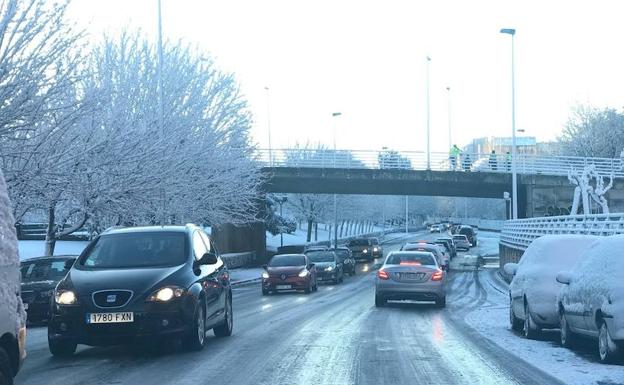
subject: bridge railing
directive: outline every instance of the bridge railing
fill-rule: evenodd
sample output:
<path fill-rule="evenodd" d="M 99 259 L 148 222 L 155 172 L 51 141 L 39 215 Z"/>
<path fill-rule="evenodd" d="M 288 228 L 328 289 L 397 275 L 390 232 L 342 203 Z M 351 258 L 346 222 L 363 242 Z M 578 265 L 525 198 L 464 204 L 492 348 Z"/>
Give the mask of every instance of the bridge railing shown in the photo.
<path fill-rule="evenodd" d="M 579 234 L 605 236 L 619 234 L 624 234 L 624 213 L 614 213 L 612 214 L 580 215 L 570 216 L 560 216 L 533 218 L 506 221 L 501 232 L 500 243 L 506 246 L 521 250 L 526 249 L 532 241 L 541 236 L 552 234 Z"/>
<path fill-rule="evenodd" d="M 387 169 L 424 170 L 429 169 L 435 171 L 459 171 L 511 173 L 511 158 L 505 154 L 468 154 L 464 153 L 456 157 L 452 157 L 447 153 L 434 152 L 430 154 L 430 160 L 428 168 L 426 152 L 411 151 L 369 150 L 329 150 L 307 149 L 258 149 L 256 158 L 261 164 L 273 167 L 292 167 L 362 169 Z M 623 160 L 619 158 L 595 158 L 564 156 L 552 156 L 517 154 L 517 172 L 521 174 L 566 176 L 569 171 L 579 171 L 588 165 L 594 165 L 598 174 L 607 176 L 624 177 Z"/>

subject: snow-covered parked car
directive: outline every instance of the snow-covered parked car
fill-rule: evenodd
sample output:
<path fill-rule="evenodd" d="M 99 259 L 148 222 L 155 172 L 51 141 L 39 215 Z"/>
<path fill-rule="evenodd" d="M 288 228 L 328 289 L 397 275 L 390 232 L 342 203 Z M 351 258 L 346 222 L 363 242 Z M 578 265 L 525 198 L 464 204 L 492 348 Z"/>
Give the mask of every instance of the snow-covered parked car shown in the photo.
<path fill-rule="evenodd" d="M 19 262 L 17 248 L 17 238 L 4 179 L 0 171 L 0 384 L 13 384 L 13 378 L 17 373 L 25 356 L 25 314 L 20 297 L 20 283 Z"/>
<path fill-rule="evenodd" d="M 536 338 L 542 328 L 557 328 L 559 324 L 559 316 L 557 310 L 557 297 L 561 285 L 555 279 L 558 272 L 572 268 L 597 241 L 597 237 L 585 235 L 547 235 L 534 240 L 526 250 L 518 263 L 509 263 L 504 266 L 504 271 L 508 274 L 513 276 L 509 289 L 510 306 L 509 311 L 511 328 L 517 331 L 522 331 L 526 338 Z"/>
<path fill-rule="evenodd" d="M 556 278 L 562 285 L 558 299 L 558 307 L 560 319 L 561 340 L 562 346 L 571 347 L 579 334 L 597 340 L 600 361 L 606 363 L 614 361 L 624 348 L 624 259 L 622 255 L 624 248 L 624 234 L 601 238 L 591 249 L 586 249 L 579 263 L 571 269 L 559 273 Z"/>

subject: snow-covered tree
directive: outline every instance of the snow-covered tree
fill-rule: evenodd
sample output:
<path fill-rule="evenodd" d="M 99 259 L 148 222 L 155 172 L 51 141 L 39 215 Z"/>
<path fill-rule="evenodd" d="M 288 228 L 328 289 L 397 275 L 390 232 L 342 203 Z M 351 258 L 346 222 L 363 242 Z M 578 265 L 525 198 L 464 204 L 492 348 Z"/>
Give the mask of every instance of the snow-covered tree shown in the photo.
<path fill-rule="evenodd" d="M 577 106 L 573 110 L 560 138 L 562 144 L 563 152 L 568 155 L 592 157 L 601 157 L 614 158 L 619 157 L 624 147 L 624 114 L 612 108 L 607 108 L 601 109 L 588 106 Z"/>

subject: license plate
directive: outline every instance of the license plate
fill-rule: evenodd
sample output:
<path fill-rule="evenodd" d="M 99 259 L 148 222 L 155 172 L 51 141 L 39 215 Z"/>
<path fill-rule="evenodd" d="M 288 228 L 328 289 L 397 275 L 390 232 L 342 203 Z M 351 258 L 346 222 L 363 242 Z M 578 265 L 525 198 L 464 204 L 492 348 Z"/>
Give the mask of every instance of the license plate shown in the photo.
<path fill-rule="evenodd" d="M 275 287 L 279 290 L 291 289 L 291 285 L 278 285 Z"/>
<path fill-rule="evenodd" d="M 402 273 L 401 276 L 402 279 L 421 279 L 422 277 L 422 273 Z"/>
<path fill-rule="evenodd" d="M 118 313 L 90 313 L 86 314 L 86 324 L 112 323 L 130 323 L 134 322 L 134 316 L 133 312 L 122 312 Z"/>

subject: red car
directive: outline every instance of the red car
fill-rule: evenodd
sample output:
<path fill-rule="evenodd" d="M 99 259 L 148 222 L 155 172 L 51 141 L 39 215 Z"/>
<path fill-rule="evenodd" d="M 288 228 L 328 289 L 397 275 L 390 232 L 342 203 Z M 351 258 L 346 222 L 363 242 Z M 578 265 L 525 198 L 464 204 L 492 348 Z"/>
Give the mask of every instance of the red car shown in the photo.
<path fill-rule="evenodd" d="M 308 294 L 313 291 L 317 291 L 317 275 L 315 266 L 310 261 L 306 255 L 302 254 L 283 254 L 281 255 L 276 255 L 269 261 L 268 265 L 263 266 L 265 270 L 262 274 L 262 294 L 267 295 L 272 292 L 276 292 L 286 290 L 301 290 Z"/>

